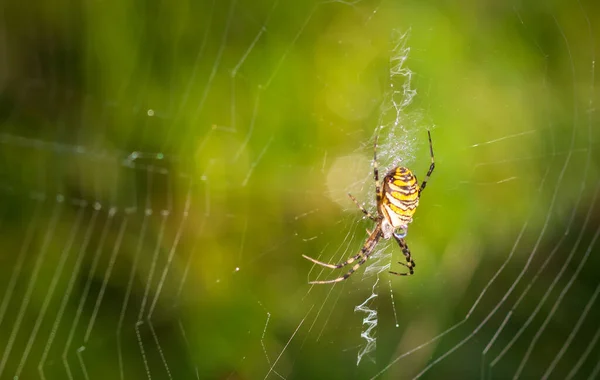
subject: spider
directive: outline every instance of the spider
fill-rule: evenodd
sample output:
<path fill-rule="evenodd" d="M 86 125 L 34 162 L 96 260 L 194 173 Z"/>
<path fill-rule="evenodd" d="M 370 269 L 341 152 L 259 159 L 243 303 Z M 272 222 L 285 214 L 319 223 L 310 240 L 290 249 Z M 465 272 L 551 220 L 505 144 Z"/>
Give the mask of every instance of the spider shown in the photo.
<path fill-rule="evenodd" d="M 348 193 L 349 197 L 368 218 L 377 223 L 373 232 L 367 231 L 369 236 L 358 254 L 339 264 L 331 264 L 322 262 L 305 255 L 303 257 L 319 265 L 334 269 L 342 268 L 358 260 L 356 264 L 344 275 L 333 280 L 311 281 L 310 284 L 324 284 L 340 282 L 348 278 L 362 265 L 366 262 L 381 238 L 387 239 L 394 238 L 405 256 L 406 264 L 400 262 L 398 263 L 408 268 L 408 272 L 402 273 L 390 271 L 391 274 L 402 276 L 413 275 L 416 265 L 412 258 L 409 248 L 404 239 L 407 234 L 407 228 L 418 205 L 421 193 L 424 189 L 435 167 L 432 143 L 430 132 L 428 131 L 429 144 L 431 163 L 428 171 L 420 187 L 415 175 L 406 167 L 396 167 L 389 171 L 383 179 L 383 186 L 380 186 L 377 157 L 377 147 L 378 135 L 375 139 L 373 164 L 374 170 L 375 192 L 378 216 L 374 216 L 358 203 L 355 197 Z"/>

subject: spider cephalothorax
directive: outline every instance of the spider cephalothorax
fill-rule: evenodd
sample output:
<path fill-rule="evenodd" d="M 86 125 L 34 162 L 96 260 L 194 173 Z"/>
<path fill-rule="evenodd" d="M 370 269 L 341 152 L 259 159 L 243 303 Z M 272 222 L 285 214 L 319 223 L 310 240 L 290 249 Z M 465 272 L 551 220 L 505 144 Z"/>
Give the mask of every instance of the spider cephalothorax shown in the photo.
<path fill-rule="evenodd" d="M 414 274 L 415 265 L 408 247 L 404 239 L 407 234 L 408 224 L 412 222 L 412 217 L 419 203 L 420 196 L 435 167 L 433 150 L 430 132 L 428 132 L 431 163 L 428 171 L 420 187 L 415 175 L 406 167 L 396 167 L 386 174 L 383 180 L 383 186 L 380 185 L 377 158 L 377 136 L 374 145 L 374 158 L 373 162 L 375 186 L 375 193 L 378 215 L 373 217 L 350 193 L 349 196 L 367 217 L 377 223 L 375 228 L 370 234 L 359 253 L 355 256 L 340 264 L 328 264 L 304 255 L 305 258 L 319 265 L 335 269 L 344 267 L 358 260 L 348 273 L 333 280 L 317 281 L 309 282 L 313 284 L 322 284 L 338 282 L 344 280 L 354 273 L 368 258 L 381 238 L 387 239 L 394 238 L 397 242 L 406 258 L 406 264 L 399 262 L 410 270 L 405 273 L 389 272 L 396 275 L 410 275 Z"/>

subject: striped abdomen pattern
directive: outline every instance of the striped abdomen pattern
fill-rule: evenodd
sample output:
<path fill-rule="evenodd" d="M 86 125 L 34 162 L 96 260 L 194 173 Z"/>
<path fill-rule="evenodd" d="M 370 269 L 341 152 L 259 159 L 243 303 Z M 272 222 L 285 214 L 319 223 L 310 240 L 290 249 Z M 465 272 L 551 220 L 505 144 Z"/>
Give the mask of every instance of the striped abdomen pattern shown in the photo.
<path fill-rule="evenodd" d="M 383 215 L 394 228 L 406 228 L 409 223 L 412 222 L 412 217 L 416 210 L 419 200 L 419 187 L 416 176 L 407 168 L 403 167 L 397 167 L 388 173 L 384 178 L 381 193 L 382 199 L 380 207 Z"/>

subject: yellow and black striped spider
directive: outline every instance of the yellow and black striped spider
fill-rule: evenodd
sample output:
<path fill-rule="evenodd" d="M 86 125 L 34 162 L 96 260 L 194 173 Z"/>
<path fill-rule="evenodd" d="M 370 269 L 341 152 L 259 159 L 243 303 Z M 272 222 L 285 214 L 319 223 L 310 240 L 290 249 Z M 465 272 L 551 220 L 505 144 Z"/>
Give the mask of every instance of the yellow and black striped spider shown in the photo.
<path fill-rule="evenodd" d="M 338 269 L 350 264 L 357 260 L 359 261 L 344 275 L 333 280 L 311 281 L 310 284 L 325 284 L 339 282 L 348 278 L 362 265 L 366 262 L 381 238 L 387 239 L 394 238 L 405 256 L 406 264 L 400 262 L 398 263 L 408 268 L 408 272 L 404 273 L 390 272 L 392 274 L 402 276 L 413 275 L 415 266 L 409 249 L 404 239 L 407 234 L 408 224 L 412 222 L 412 217 L 419 203 L 420 196 L 425 187 L 435 167 L 432 143 L 430 132 L 428 133 L 431 162 L 429 169 L 420 187 L 415 176 L 407 167 L 397 167 L 388 172 L 383 180 L 383 186 L 380 185 L 377 158 L 377 135 L 374 145 L 374 158 L 373 162 L 375 186 L 375 193 L 378 215 L 373 217 L 351 194 L 347 194 L 366 216 L 377 223 L 375 229 L 370 233 L 368 238 L 359 253 L 355 256 L 340 264 L 328 264 L 304 255 L 303 257 L 319 265 L 334 269 Z"/>

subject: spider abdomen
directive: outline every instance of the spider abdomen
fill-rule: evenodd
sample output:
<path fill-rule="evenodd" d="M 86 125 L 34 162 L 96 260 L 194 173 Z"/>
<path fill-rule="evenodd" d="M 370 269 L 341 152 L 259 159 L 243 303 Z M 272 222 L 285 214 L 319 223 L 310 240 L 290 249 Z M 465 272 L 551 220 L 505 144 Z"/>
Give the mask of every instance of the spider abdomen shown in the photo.
<path fill-rule="evenodd" d="M 415 212 L 419 202 L 419 187 L 416 176 L 407 168 L 403 167 L 397 167 L 388 173 L 383 180 L 381 210 L 384 217 L 393 228 L 401 228 L 405 229 L 410 222 L 412 222 L 412 217 Z"/>

